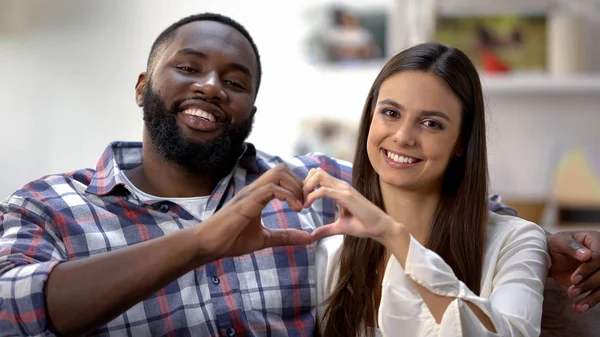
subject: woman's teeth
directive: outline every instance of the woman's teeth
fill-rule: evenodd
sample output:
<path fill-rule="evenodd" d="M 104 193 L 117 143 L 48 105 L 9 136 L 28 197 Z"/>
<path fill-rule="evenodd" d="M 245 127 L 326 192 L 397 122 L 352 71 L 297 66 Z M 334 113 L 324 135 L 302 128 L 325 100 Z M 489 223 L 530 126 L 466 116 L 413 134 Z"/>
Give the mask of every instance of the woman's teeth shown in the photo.
<path fill-rule="evenodd" d="M 417 160 L 416 158 L 401 156 L 398 155 L 394 153 L 387 151 L 386 150 L 388 158 L 398 163 L 409 164 L 415 163 Z"/>

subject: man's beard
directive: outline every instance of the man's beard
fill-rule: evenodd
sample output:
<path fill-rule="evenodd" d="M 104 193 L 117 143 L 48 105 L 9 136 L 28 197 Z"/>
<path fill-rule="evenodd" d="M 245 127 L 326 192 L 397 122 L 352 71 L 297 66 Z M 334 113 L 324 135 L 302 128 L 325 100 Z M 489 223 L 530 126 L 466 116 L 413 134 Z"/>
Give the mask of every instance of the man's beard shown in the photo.
<path fill-rule="evenodd" d="M 162 158 L 183 168 L 192 173 L 224 175 L 228 174 L 236 163 L 244 148 L 244 142 L 250 133 L 254 120 L 253 116 L 238 123 L 232 123 L 230 118 L 224 122 L 223 129 L 221 133 L 213 139 L 201 142 L 195 142 L 185 138 L 177 124 L 176 119 L 180 104 L 185 100 L 175 101 L 169 109 L 158 94 L 153 91 L 149 80 L 144 96 L 143 118 L 152 143 Z"/>

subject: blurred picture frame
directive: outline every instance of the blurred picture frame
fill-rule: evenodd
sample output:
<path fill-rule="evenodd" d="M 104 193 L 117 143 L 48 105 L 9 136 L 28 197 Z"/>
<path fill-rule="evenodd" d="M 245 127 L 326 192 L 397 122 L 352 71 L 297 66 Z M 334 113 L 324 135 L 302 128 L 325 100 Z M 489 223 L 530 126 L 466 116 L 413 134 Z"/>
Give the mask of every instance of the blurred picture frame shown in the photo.
<path fill-rule="evenodd" d="M 320 65 L 354 65 L 383 60 L 388 54 L 388 23 L 389 9 L 384 6 L 320 6 L 315 8 L 307 15 L 308 29 L 308 37 L 305 41 L 305 54 L 309 63 Z"/>
<path fill-rule="evenodd" d="M 302 155 L 315 152 L 322 153 L 335 158 L 352 162 L 358 135 L 358 126 L 354 122 L 333 118 L 316 118 L 307 118 L 301 122 L 299 137 L 295 144 L 294 154 L 298 155 Z"/>
<path fill-rule="evenodd" d="M 525 11 L 512 13 L 489 13 L 459 15 L 439 14 L 436 24 L 435 40 L 442 43 L 461 49 L 472 61 L 479 70 L 485 73 L 529 72 L 542 73 L 548 70 L 547 50 L 548 24 L 548 16 L 546 11 Z"/>

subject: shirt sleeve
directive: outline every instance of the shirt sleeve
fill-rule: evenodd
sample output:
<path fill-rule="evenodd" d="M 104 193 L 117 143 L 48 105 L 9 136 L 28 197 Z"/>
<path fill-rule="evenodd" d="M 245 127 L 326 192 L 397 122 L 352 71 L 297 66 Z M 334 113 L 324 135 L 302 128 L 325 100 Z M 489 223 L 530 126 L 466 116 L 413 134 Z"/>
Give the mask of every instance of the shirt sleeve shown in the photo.
<path fill-rule="evenodd" d="M 49 274 L 58 263 L 67 259 L 64 252 L 64 245 L 50 223 L 46 221 L 43 215 L 43 209 L 34 202 L 21 197 L 12 197 L 0 205 L 0 336 L 52 336 L 48 330 L 46 306 L 44 292 L 45 284 Z"/>
<path fill-rule="evenodd" d="M 412 237 L 404 271 L 395 258 L 390 263 L 384 279 L 379 321 L 384 336 L 393 336 L 395 331 L 403 331 L 412 336 L 439 336 L 443 337 L 468 336 L 518 336 L 531 337 L 540 335 L 544 286 L 550 261 L 547 251 L 547 244 L 544 230 L 532 223 L 525 223 L 513 229 L 507 236 L 496 259 L 486 263 L 495 263 L 491 294 L 488 298 L 481 297 L 472 292 L 464 283 L 458 280 L 452 270 L 439 255 L 423 246 Z M 445 312 L 439 325 L 435 320 L 420 297 L 415 287 L 410 287 L 410 279 L 435 294 L 455 298 Z M 476 305 L 493 323 L 496 333 L 492 332 L 485 327 L 466 303 Z"/>

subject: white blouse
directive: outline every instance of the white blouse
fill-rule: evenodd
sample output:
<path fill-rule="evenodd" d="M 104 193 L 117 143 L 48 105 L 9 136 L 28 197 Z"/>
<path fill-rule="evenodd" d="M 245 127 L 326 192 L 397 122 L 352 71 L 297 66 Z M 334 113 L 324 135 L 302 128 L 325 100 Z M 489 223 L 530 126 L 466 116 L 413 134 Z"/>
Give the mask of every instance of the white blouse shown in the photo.
<path fill-rule="evenodd" d="M 535 224 L 519 218 L 490 212 L 487 228 L 480 296 L 472 292 L 463 282 L 458 280 L 449 266 L 434 252 L 426 248 L 412 237 L 404 270 L 393 255 L 387 263 L 382 285 L 382 296 L 379 308 L 378 322 L 380 329 L 377 334 L 383 336 L 397 336 L 399 331 L 404 336 L 441 336 L 445 337 L 468 336 L 522 336 L 531 337 L 540 335 L 544 286 L 550 261 L 547 251 L 547 241 L 545 232 Z M 343 236 L 339 235 L 321 240 L 317 245 L 316 260 L 317 286 L 317 300 L 321 303 L 331 294 L 338 277 L 338 268 Z M 438 325 L 411 280 L 416 282 L 437 295 L 457 298 L 448 307 Z M 497 333 L 493 333 L 486 328 L 465 302 L 473 303 L 491 319 Z M 318 305 L 319 321 L 323 313 L 323 307 Z"/>

